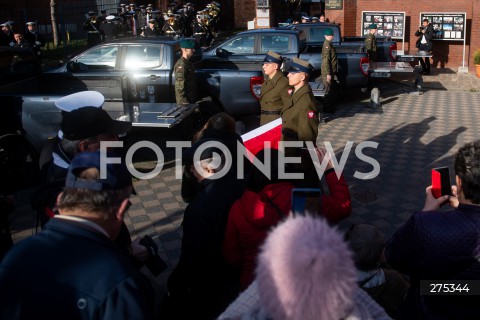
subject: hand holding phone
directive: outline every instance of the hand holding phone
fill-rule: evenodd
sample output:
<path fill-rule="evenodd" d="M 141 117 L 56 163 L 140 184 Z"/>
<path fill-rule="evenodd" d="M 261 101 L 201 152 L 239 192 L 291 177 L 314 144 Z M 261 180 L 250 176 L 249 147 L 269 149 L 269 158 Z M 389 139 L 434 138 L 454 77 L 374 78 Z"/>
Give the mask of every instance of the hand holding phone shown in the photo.
<path fill-rule="evenodd" d="M 308 213 L 321 215 L 322 213 L 321 190 L 317 188 L 293 188 L 292 191 L 292 209 L 293 215 L 306 215 L 308 211 Z"/>

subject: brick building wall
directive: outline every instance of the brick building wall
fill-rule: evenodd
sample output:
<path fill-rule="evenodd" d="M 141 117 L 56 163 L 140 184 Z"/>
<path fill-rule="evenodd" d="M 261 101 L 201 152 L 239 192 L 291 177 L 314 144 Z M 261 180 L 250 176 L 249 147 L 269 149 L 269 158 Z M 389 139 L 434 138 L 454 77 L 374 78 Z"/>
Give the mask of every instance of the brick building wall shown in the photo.
<path fill-rule="evenodd" d="M 235 0 L 234 3 L 234 24 L 236 28 L 247 28 L 247 22 L 253 20 L 256 16 L 256 0 Z"/>
<path fill-rule="evenodd" d="M 415 46 L 417 38 L 414 33 L 421 24 L 420 17 L 420 12 L 466 12 L 467 20 L 467 36 L 465 52 L 465 66 L 469 66 L 473 71 L 473 62 L 472 57 L 474 49 L 480 47 L 480 26 L 479 22 L 480 16 L 480 0 L 464 0 L 448 1 L 442 2 L 441 8 L 434 6 L 432 2 L 426 2 L 410 0 L 399 1 L 395 0 L 344 0 L 344 10 L 326 10 L 326 15 L 330 21 L 334 21 L 342 24 L 341 28 L 344 36 L 351 36 L 360 35 L 362 31 L 361 27 L 362 11 L 394 11 L 405 12 L 406 17 L 404 50 L 410 52 L 417 50 Z M 463 49 L 463 41 L 434 41 L 433 67 L 438 68 L 450 68 L 455 70 L 462 65 Z M 402 48 L 401 40 L 396 43 L 399 50 Z"/>
<path fill-rule="evenodd" d="M 467 24 L 465 55 L 465 66 L 469 66 L 470 71 L 474 70 L 473 59 L 473 53 L 475 49 L 480 48 L 480 0 L 467 0 L 445 1 L 438 5 L 431 1 L 403 0 L 344 0 L 343 10 L 326 10 L 326 16 L 330 22 L 340 23 L 343 36 L 353 36 L 361 34 L 361 27 L 362 11 L 396 11 L 405 12 L 406 18 L 404 51 L 416 51 L 415 45 L 417 38 L 414 34 L 420 24 L 420 12 L 466 12 L 467 18 Z M 455 70 L 462 65 L 463 47 L 463 41 L 434 41 L 434 47 L 433 66 L 437 68 L 450 68 Z M 252 20 L 255 16 L 255 0 L 235 1 L 235 27 L 240 28 L 246 28 L 247 21 Z M 311 4 L 311 14 L 319 15 L 318 5 Z M 403 44 L 399 40 L 397 46 L 400 50 Z"/>

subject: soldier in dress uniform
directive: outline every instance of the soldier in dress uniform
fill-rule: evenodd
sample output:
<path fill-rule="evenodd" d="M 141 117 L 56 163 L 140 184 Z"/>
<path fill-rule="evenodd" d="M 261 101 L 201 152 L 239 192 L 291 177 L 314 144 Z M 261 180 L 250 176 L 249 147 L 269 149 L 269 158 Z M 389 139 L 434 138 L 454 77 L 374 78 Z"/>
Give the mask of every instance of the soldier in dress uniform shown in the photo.
<path fill-rule="evenodd" d="M 324 34 L 325 38 L 322 49 L 322 54 L 321 77 L 324 86 L 325 94 L 323 98 L 323 107 L 325 112 L 334 112 L 335 110 L 334 102 L 336 93 L 335 78 L 336 73 L 337 75 L 338 67 L 336 51 L 332 43 L 333 37 L 333 30 L 329 28 L 326 29 Z"/>
<path fill-rule="evenodd" d="M 281 114 L 282 118 L 282 141 L 297 141 L 312 142 L 315 146 L 318 134 L 319 119 L 317 111 L 318 109 L 318 104 L 313 94 L 310 86 L 308 82 L 309 74 L 312 70 L 311 65 L 307 62 L 297 58 L 293 58 L 288 75 L 289 85 L 294 88 L 288 90 L 289 94 Z M 320 183 L 311 159 L 304 148 L 285 148 L 285 155 L 289 157 L 301 157 L 301 163 L 290 163 L 286 169 L 289 172 L 303 173 L 304 179 L 294 181 L 295 187 L 301 187 L 318 188 Z"/>
<path fill-rule="evenodd" d="M 288 96 L 281 113 L 282 119 L 282 140 L 287 141 L 311 141 L 315 144 L 317 139 L 319 120 L 317 114 L 317 102 L 308 83 L 309 75 L 312 68 L 308 62 L 294 57 L 288 72 L 288 76 L 289 84 L 293 89 L 288 90 Z"/>
<path fill-rule="evenodd" d="M 202 47 L 207 46 L 208 46 L 207 40 L 209 31 L 204 23 L 204 12 L 200 10 L 197 14 L 196 19 L 197 20 L 192 23 L 193 36 Z"/>
<path fill-rule="evenodd" d="M 26 22 L 27 30 L 24 36 L 25 38 L 28 42 L 30 46 L 30 47 L 39 60 L 40 62 L 42 58 L 42 47 L 43 47 L 45 43 L 43 38 L 36 30 L 36 23 L 34 22 Z"/>
<path fill-rule="evenodd" d="M 171 10 L 170 9 L 167 13 L 167 15 L 168 19 L 166 20 L 162 29 L 164 34 L 166 35 L 173 36 L 180 35 L 180 32 L 178 24 L 175 18 L 175 16 Z"/>
<path fill-rule="evenodd" d="M 160 35 L 161 33 L 156 24 L 156 20 L 155 19 L 151 19 L 150 18 L 148 27 L 145 29 L 143 35 L 146 37 L 154 37 Z"/>
<path fill-rule="evenodd" d="M 90 11 L 89 13 L 88 11 L 88 19 L 83 23 L 84 30 L 88 32 L 87 37 L 87 44 L 89 48 L 94 46 L 102 42 L 100 31 L 99 32 L 100 23 L 98 20 L 94 11 Z"/>
<path fill-rule="evenodd" d="M 375 35 L 377 31 L 377 26 L 376 24 L 372 24 L 368 26 L 368 33 L 366 36 L 365 41 L 365 45 L 368 56 L 370 62 L 376 62 L 376 58 L 377 51 L 376 40 Z"/>
<path fill-rule="evenodd" d="M 0 34 L 0 46 L 12 46 L 15 44 L 13 32 L 10 21 L 3 23 L 0 26 L 2 31 Z"/>
<path fill-rule="evenodd" d="M 140 8 L 140 12 L 138 14 L 138 23 L 139 29 L 144 30 L 148 27 L 148 23 L 147 16 L 148 14 L 146 10 L 146 6 L 144 5 L 140 5 L 139 8 Z"/>
<path fill-rule="evenodd" d="M 175 81 L 175 95 L 177 104 L 181 104 L 196 103 L 196 85 L 195 69 L 193 65 L 189 60 L 193 55 L 195 44 L 194 40 L 188 39 L 184 39 L 180 41 L 180 44 L 182 55 L 176 63 L 174 67 Z"/>
<path fill-rule="evenodd" d="M 110 15 L 106 17 L 104 22 L 100 25 L 100 30 L 103 36 L 103 41 L 106 42 L 110 41 L 117 38 L 120 31 L 119 25 L 114 22 L 116 17 L 112 15 Z"/>
<path fill-rule="evenodd" d="M 263 125 L 276 119 L 279 118 L 284 105 L 283 101 L 289 98 L 288 92 L 289 86 L 289 82 L 280 69 L 282 62 L 282 57 L 275 52 L 269 51 L 266 56 L 263 62 L 263 70 L 266 77 L 261 87 L 260 106 L 261 106 L 260 117 L 260 125 Z"/>

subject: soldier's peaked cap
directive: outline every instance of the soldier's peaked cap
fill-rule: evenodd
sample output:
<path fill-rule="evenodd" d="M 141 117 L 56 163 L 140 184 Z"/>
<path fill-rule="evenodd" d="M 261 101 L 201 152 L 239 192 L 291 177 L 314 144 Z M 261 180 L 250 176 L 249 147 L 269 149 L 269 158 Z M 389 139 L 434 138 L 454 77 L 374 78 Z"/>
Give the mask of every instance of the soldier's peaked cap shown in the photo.
<path fill-rule="evenodd" d="M 377 25 L 375 24 L 370 24 L 368 27 L 368 29 L 377 29 Z"/>
<path fill-rule="evenodd" d="M 330 28 L 329 28 L 325 30 L 324 35 L 327 36 L 333 36 L 333 30 Z"/>
<path fill-rule="evenodd" d="M 156 22 L 156 20 L 155 19 L 151 19 L 150 18 L 149 23 L 155 24 Z"/>
<path fill-rule="evenodd" d="M 36 25 L 36 23 L 34 22 L 27 22 L 26 24 L 27 26 L 32 25 Z"/>
<path fill-rule="evenodd" d="M 92 11 L 89 11 L 88 14 L 89 15 L 91 16 L 96 15 L 96 12 Z"/>
<path fill-rule="evenodd" d="M 181 48 L 189 49 L 193 49 L 195 46 L 195 41 L 190 39 L 184 39 L 180 41 L 180 44 Z"/>
<path fill-rule="evenodd" d="M 311 67 L 309 63 L 301 59 L 294 57 L 296 58 L 293 58 L 291 65 L 288 71 L 290 73 L 294 73 L 303 72 L 308 73 L 311 71 Z"/>
<path fill-rule="evenodd" d="M 282 61 L 282 57 L 278 54 L 272 51 L 268 51 L 266 56 L 263 61 L 265 63 L 275 63 L 280 64 Z"/>

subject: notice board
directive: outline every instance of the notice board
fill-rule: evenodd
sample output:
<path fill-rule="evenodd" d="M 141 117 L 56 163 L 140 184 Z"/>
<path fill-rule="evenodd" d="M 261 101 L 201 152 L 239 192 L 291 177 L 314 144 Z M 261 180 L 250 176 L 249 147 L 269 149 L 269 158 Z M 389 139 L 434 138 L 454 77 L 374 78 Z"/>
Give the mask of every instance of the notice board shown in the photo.
<path fill-rule="evenodd" d="M 368 34 L 368 26 L 374 23 L 377 25 L 377 35 L 382 36 L 388 36 L 394 39 L 404 39 L 405 29 L 405 12 L 396 12 L 374 11 L 362 11 L 362 35 Z"/>
<path fill-rule="evenodd" d="M 432 23 L 435 33 L 435 38 L 432 40 L 464 41 L 466 36 L 466 12 L 461 13 L 457 12 L 451 13 L 426 13 L 420 13 L 420 17 L 419 26 L 421 26 L 424 19 L 428 19 L 429 23 Z M 415 31 L 419 30 L 417 28 Z"/>
<path fill-rule="evenodd" d="M 328 10 L 342 10 L 343 8 L 343 0 L 325 0 L 325 9 Z"/>

